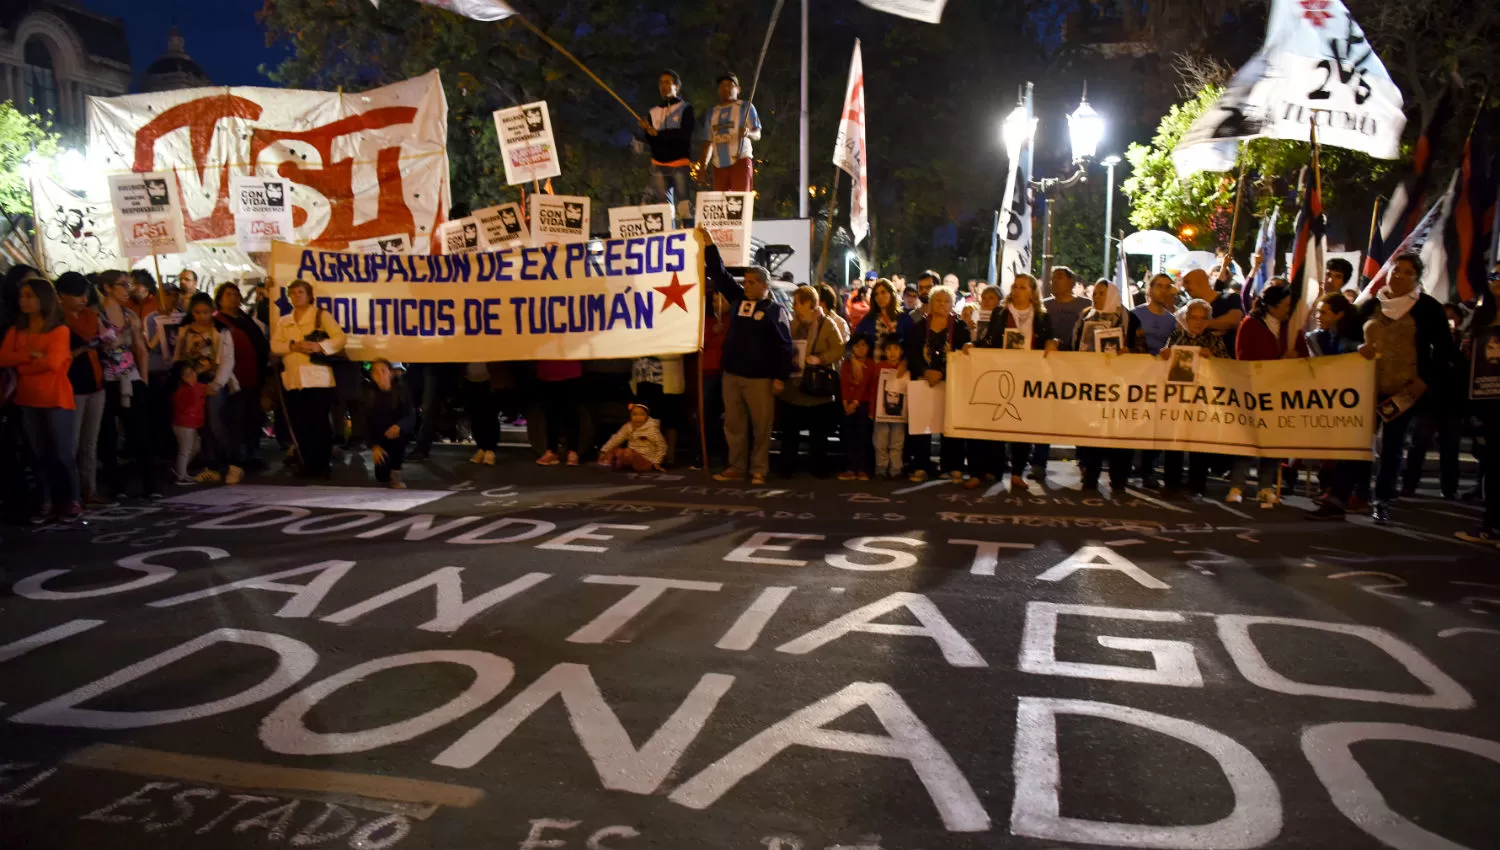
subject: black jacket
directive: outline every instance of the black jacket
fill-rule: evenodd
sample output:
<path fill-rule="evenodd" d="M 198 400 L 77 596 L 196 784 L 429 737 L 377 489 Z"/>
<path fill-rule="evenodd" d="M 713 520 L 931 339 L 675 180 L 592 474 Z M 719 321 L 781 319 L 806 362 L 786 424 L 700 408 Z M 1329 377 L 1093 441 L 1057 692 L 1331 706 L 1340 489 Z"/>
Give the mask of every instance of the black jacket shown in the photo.
<path fill-rule="evenodd" d="M 769 297 L 748 303 L 743 285 L 727 271 L 716 245 L 709 245 L 704 253 L 705 276 L 715 290 L 728 299 L 730 322 L 722 349 L 721 367 L 723 372 L 745 378 L 760 379 L 767 378 L 785 380 L 790 374 L 795 350 L 792 344 L 788 320 L 782 307 Z"/>
<path fill-rule="evenodd" d="M 1417 367 L 1418 375 L 1428 388 L 1418 403 L 1425 406 L 1453 399 L 1459 384 L 1460 374 L 1454 372 L 1451 366 L 1458 354 L 1442 303 L 1424 292 L 1410 311 L 1416 327 Z M 1371 298 L 1357 309 L 1355 321 L 1349 331 L 1356 345 L 1364 343 L 1364 326 L 1380 308 L 1379 298 Z"/>
<path fill-rule="evenodd" d="M 995 322 L 993 315 L 987 327 L 985 336 L 975 342 L 976 347 L 987 348 L 1004 348 L 1004 331 L 1014 328 L 1014 318 L 1007 307 L 1003 306 L 996 308 L 996 314 L 1001 315 L 1003 321 Z M 1048 341 L 1055 339 L 1050 314 L 1037 306 L 1033 318 L 1031 347 L 1035 350 L 1042 350 Z"/>
<path fill-rule="evenodd" d="M 945 339 L 934 337 L 935 343 L 929 347 L 929 317 L 923 317 L 915 323 L 906 340 L 906 355 L 909 372 L 913 380 L 922 379 L 930 368 L 946 375 L 947 355 L 950 351 L 957 351 L 972 342 L 967 324 L 955 314 L 950 314 L 951 338 Z M 939 334 L 946 337 L 947 330 Z"/>
<path fill-rule="evenodd" d="M 403 443 L 413 436 L 416 412 L 405 389 L 399 381 L 393 381 L 391 391 L 383 391 L 372 382 L 366 382 L 363 396 L 366 444 L 372 446 L 378 445 L 385 440 L 384 433 L 393 425 L 399 425 L 401 433 L 398 439 Z"/>

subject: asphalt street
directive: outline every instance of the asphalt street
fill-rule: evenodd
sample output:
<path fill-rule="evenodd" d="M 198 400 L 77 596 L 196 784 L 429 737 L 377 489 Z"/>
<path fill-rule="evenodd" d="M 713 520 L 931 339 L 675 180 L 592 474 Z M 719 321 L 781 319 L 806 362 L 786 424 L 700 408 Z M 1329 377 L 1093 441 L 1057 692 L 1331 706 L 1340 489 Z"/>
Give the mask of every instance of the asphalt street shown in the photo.
<path fill-rule="evenodd" d="M 1500 552 L 1451 537 L 1476 522 L 1479 508 L 1424 491 L 1397 506 L 1393 525 L 1308 523 L 1300 496 L 1278 509 L 1165 501 L 1137 492 L 1084 499 L 1067 460 L 1023 496 L 930 483 L 773 480 L 765 487 L 715 485 L 695 471 L 657 477 L 535 466 L 517 452 L 484 469 L 447 450 L 410 470 L 404 493 L 371 487 L 365 457 L 347 457 L 330 486 L 312 486 L 271 473 L 237 487 L 180 487 L 165 500 L 93 513 L 85 525 L 0 529 L 0 848 L 392 848 L 432 850 L 697 848 L 769 850 L 1112 847 L 1500 848 Z"/>

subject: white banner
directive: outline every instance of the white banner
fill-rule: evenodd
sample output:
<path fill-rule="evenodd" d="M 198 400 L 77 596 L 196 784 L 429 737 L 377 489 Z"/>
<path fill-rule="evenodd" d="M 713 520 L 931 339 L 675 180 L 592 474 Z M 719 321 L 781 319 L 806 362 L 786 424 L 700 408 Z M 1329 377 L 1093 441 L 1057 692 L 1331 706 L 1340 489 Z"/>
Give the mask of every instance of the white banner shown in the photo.
<path fill-rule="evenodd" d="M 1272 0 L 1265 43 L 1257 54 L 1233 76 L 1222 96 L 1193 124 L 1172 154 L 1180 178 L 1201 171 L 1231 171 L 1240 141 L 1260 137 L 1309 141 L 1311 120 L 1317 118 L 1319 144 L 1360 151 L 1385 160 L 1397 158 L 1404 122 L 1403 97 L 1342 0 Z"/>
<path fill-rule="evenodd" d="M 708 230 L 719 249 L 722 259 L 726 266 L 749 266 L 753 261 L 753 252 L 751 246 L 754 194 L 745 192 L 697 192 L 696 224 Z"/>
<path fill-rule="evenodd" d="M 672 222 L 673 208 L 667 203 L 648 205 L 610 208 L 608 212 L 611 236 L 616 239 L 655 234 L 668 231 Z"/>
<path fill-rule="evenodd" d="M 185 245 L 180 201 L 172 175 L 166 172 L 110 175 L 108 181 L 121 255 L 132 258 L 183 252 Z"/>
<path fill-rule="evenodd" d="M 1194 365 L 1147 356 L 977 349 L 949 357 L 946 435 L 964 438 L 1120 448 L 1184 450 L 1276 458 L 1369 460 L 1375 423 L 1374 363 L 1357 354 L 1253 363 L 1198 357 Z"/>
<path fill-rule="evenodd" d="M 856 39 L 843 109 L 834 151 L 833 164 L 851 178 L 850 227 L 856 245 L 868 235 L 868 185 L 864 83 L 860 42 Z"/>
<path fill-rule="evenodd" d="M 531 195 L 531 218 L 530 227 L 533 245 L 542 245 L 550 243 L 588 242 L 590 231 L 590 199 L 586 197 L 554 195 L 536 193 Z"/>
<path fill-rule="evenodd" d="M 352 242 L 348 247 L 349 253 L 380 254 L 405 254 L 413 252 L 409 239 L 405 233 L 390 235 Z"/>
<path fill-rule="evenodd" d="M 501 148 L 507 183 L 513 186 L 562 175 L 547 103 L 543 101 L 495 111 L 493 115 Z"/>
<path fill-rule="evenodd" d="M 1005 206 L 1001 212 L 1001 224 L 1004 229 L 1001 234 L 1003 248 L 1000 282 L 1004 292 L 1008 293 L 1017 274 L 1030 274 L 1032 265 L 1032 230 L 1030 194 L 1028 177 L 1020 166 L 1028 155 L 1033 134 L 1029 135 L 1011 162 L 1003 202 Z"/>
<path fill-rule="evenodd" d="M 230 184 L 236 175 L 289 180 L 295 241 L 320 247 L 343 248 L 353 241 L 404 233 L 416 244 L 428 245 L 450 205 L 446 148 L 447 106 L 436 70 L 421 77 L 356 94 L 248 87 L 189 89 L 88 100 L 88 157 L 105 173 L 170 171 L 183 204 L 183 224 L 187 240 L 232 243 L 236 231 Z"/>
<path fill-rule="evenodd" d="M 236 176 L 230 180 L 237 244 L 243 252 L 269 252 L 272 241 L 288 241 L 294 238 L 290 195 L 291 186 L 289 181 L 279 178 L 268 178 L 256 176 Z"/>
<path fill-rule="evenodd" d="M 470 216 L 443 223 L 439 229 L 442 242 L 442 253 L 447 254 L 473 253 L 481 248 L 480 227 L 477 218 Z"/>
<path fill-rule="evenodd" d="M 859 0 L 863 5 L 876 10 L 903 17 L 937 25 L 940 21 L 946 0 Z"/>
<path fill-rule="evenodd" d="M 122 257 L 113 213 L 108 202 L 89 200 L 68 190 L 46 175 L 33 176 L 31 183 L 35 225 L 41 245 L 45 271 L 54 278 L 68 271 L 86 273 L 126 267 L 127 263 Z"/>
<path fill-rule="evenodd" d="M 681 230 L 644 237 L 604 241 L 602 253 L 591 254 L 586 243 L 451 255 L 350 255 L 276 242 L 272 254 L 273 278 L 278 284 L 300 279 L 313 283 L 316 302 L 346 331 L 348 356 L 359 361 L 380 357 L 409 362 L 464 362 L 506 360 L 631 358 L 698 351 L 703 327 L 703 267 L 701 238 L 695 231 Z M 284 304 L 279 286 L 272 302 Z"/>
<path fill-rule="evenodd" d="M 481 242 L 486 249 L 497 250 L 508 247 L 529 245 L 529 237 L 525 216 L 519 204 L 513 202 L 508 204 L 476 210 L 473 217 L 479 221 Z"/>

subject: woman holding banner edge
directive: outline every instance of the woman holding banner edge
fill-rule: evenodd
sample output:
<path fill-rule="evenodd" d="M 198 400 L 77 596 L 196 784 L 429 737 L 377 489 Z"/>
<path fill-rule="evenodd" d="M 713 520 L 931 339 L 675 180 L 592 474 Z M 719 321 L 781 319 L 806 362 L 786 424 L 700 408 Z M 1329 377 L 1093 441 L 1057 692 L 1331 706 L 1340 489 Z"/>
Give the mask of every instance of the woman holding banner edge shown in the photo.
<path fill-rule="evenodd" d="M 300 457 L 303 475 L 324 478 L 330 477 L 333 434 L 330 414 L 333 397 L 334 377 L 326 359 L 343 351 L 346 342 L 344 331 L 327 313 L 313 304 L 313 288 L 308 282 L 298 279 L 287 286 L 287 295 L 293 311 L 276 319 L 272 332 L 271 351 L 282 358 L 282 382 L 292 440 Z"/>

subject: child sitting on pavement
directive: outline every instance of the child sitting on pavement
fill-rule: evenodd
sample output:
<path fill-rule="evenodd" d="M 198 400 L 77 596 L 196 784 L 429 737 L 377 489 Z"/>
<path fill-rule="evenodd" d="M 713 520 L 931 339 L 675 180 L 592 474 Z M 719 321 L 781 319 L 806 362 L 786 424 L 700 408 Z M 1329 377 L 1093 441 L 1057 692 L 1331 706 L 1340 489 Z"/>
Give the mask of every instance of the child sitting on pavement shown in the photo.
<path fill-rule="evenodd" d="M 649 408 L 642 404 L 632 404 L 630 408 L 630 421 L 619 429 L 602 447 L 599 463 L 617 470 L 642 472 L 663 470 L 662 463 L 667 451 L 666 442 L 661 432 L 658 420 L 651 418 Z"/>

